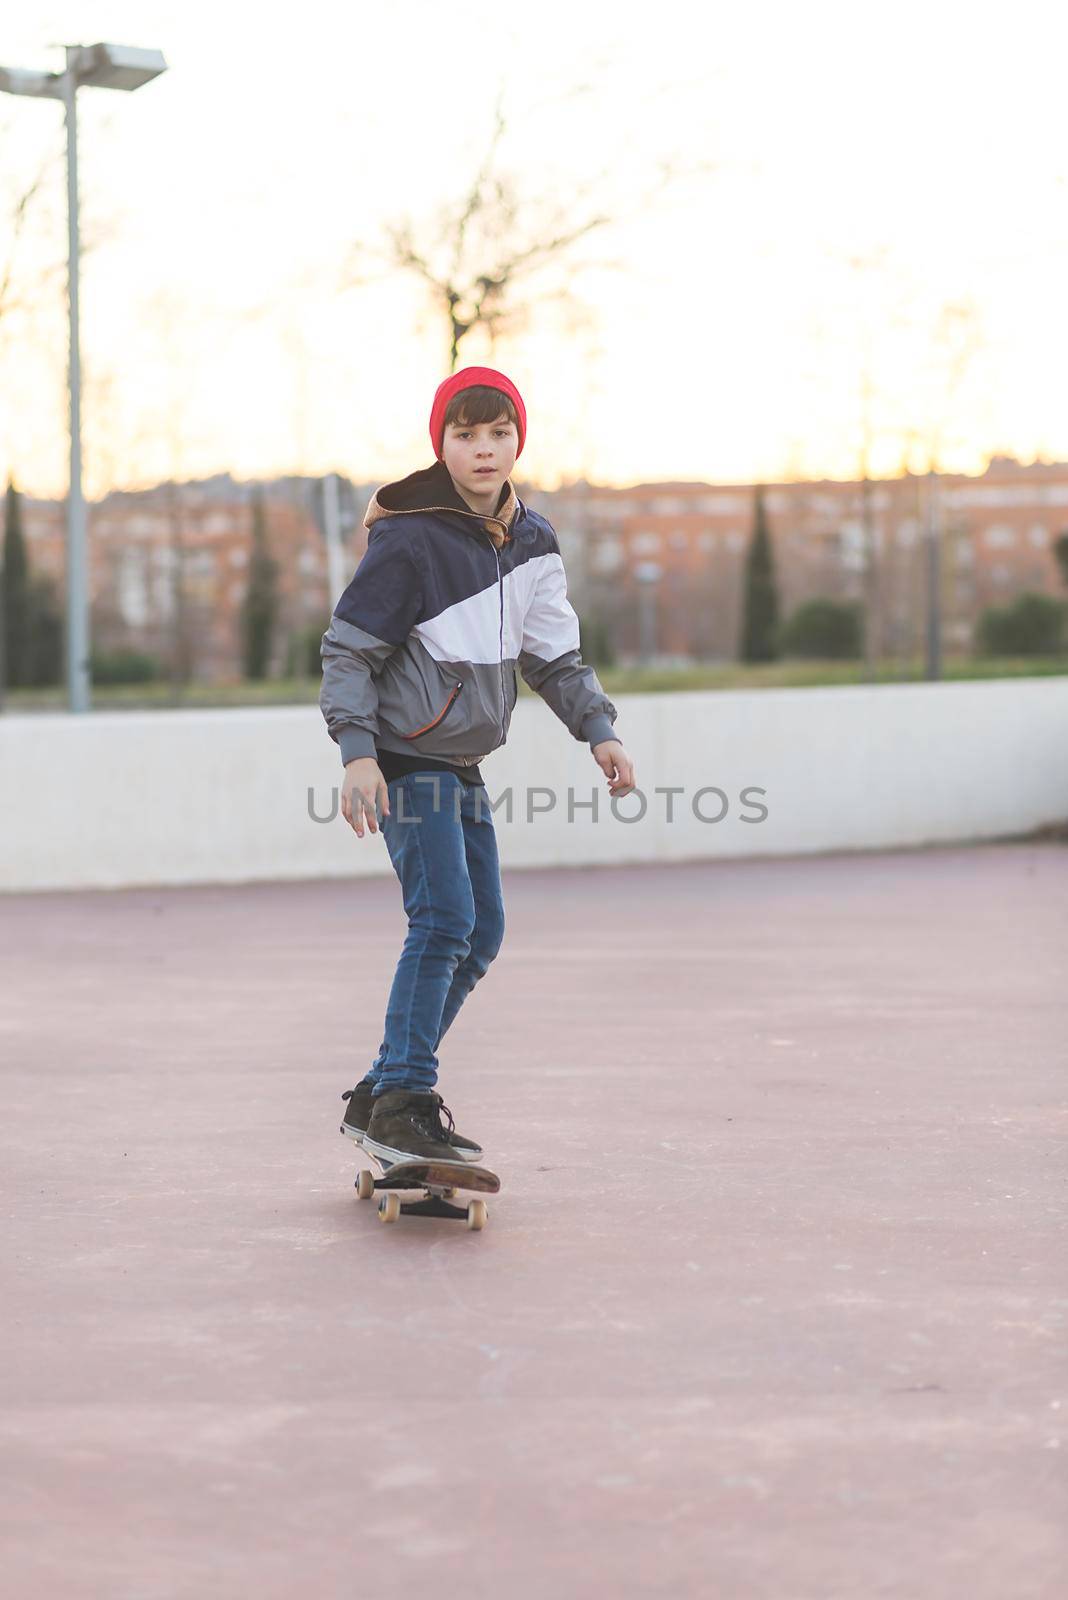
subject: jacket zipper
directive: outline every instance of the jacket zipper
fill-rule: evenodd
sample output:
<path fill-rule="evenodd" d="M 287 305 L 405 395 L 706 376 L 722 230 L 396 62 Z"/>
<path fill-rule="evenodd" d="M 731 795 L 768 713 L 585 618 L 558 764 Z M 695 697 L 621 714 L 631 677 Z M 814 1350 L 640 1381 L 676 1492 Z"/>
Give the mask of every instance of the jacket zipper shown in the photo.
<path fill-rule="evenodd" d="M 447 713 L 463 688 L 463 680 L 458 680 L 445 706 L 436 718 L 422 728 L 411 733 L 401 735 L 406 739 L 412 739 L 436 727 Z"/>
<path fill-rule="evenodd" d="M 503 661 L 503 580 L 497 548 L 487 532 L 487 539 L 493 548 L 497 566 L 499 593 L 500 623 L 499 636 L 499 662 L 500 682 L 502 698 L 502 735 L 501 744 L 503 744 L 506 736 L 505 725 L 507 714 L 507 698 L 504 680 Z"/>
<path fill-rule="evenodd" d="M 506 738 L 505 725 L 507 714 L 507 695 L 504 681 L 503 660 L 503 583 L 498 550 L 488 532 L 483 528 L 486 538 L 494 553 L 498 576 L 499 604 L 499 668 L 502 699 L 502 737 L 498 749 Z M 407 739 L 412 739 L 436 727 L 448 712 L 463 686 L 460 679 L 442 711 L 434 720 L 423 728 L 402 736 Z M 421 507 L 420 510 L 432 510 L 476 517 L 482 522 L 482 513 L 461 513 L 454 507 Z"/>

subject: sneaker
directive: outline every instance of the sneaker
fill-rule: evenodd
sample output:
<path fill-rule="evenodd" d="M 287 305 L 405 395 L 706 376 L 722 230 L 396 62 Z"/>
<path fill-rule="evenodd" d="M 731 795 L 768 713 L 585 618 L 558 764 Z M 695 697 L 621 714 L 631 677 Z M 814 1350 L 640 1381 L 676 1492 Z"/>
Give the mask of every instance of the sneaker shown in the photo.
<path fill-rule="evenodd" d="M 339 1131 L 361 1143 L 371 1117 L 374 1103 L 373 1096 L 373 1085 L 360 1084 L 341 1095 L 342 1101 L 348 1101 L 348 1106 Z"/>
<path fill-rule="evenodd" d="M 458 1155 L 467 1161 L 474 1163 L 480 1161 L 483 1155 L 483 1149 L 478 1143 L 455 1132 L 451 1111 L 445 1106 L 441 1096 L 432 1090 L 438 1103 L 439 1112 L 443 1110 L 448 1118 L 449 1126 L 446 1135 L 448 1141 Z"/>
<path fill-rule="evenodd" d="M 343 1093 L 341 1098 L 349 1104 L 339 1131 L 362 1145 L 376 1103 L 372 1085 L 361 1084 Z M 475 1142 L 456 1133 L 452 1128 L 452 1117 L 448 1108 L 444 1107 L 450 1123 L 449 1131 L 442 1130 L 456 1155 L 469 1162 L 477 1163 L 483 1155 L 483 1148 Z M 440 1110 L 444 1101 L 432 1090 Z"/>
<path fill-rule="evenodd" d="M 397 1089 L 374 1097 L 372 1114 L 362 1140 L 363 1146 L 369 1153 L 393 1162 L 422 1159 L 461 1165 L 465 1162 L 458 1148 L 450 1140 L 453 1124 L 451 1113 L 437 1093 L 431 1090 Z M 443 1109 L 449 1120 L 449 1131 L 442 1126 L 441 1115 Z"/>

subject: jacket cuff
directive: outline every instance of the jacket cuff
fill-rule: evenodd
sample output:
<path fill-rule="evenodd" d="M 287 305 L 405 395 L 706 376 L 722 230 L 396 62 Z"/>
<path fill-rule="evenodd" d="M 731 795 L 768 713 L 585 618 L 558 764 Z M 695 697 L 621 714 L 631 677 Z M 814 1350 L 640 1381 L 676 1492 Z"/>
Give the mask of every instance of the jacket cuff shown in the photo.
<path fill-rule="evenodd" d="M 598 743 L 611 739 L 619 740 L 619 735 L 615 732 L 611 718 L 605 713 L 599 713 L 589 717 L 583 727 L 583 736 L 590 745 L 591 751 Z"/>
<path fill-rule="evenodd" d="M 353 726 L 346 726 L 340 730 L 338 740 L 343 766 L 358 758 L 377 757 L 374 735 L 367 730 Z"/>

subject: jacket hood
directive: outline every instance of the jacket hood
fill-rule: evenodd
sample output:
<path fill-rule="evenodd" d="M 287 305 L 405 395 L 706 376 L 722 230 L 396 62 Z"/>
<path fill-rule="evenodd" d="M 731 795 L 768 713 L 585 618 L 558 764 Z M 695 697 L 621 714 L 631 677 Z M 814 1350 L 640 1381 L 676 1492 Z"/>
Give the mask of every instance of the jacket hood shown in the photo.
<path fill-rule="evenodd" d="M 489 516 L 474 512 L 458 492 L 443 461 L 439 460 L 432 465 L 379 488 L 372 496 L 364 516 L 364 526 L 369 529 L 378 521 L 388 516 L 433 511 L 458 513 L 471 519 L 472 525 L 480 523 L 498 549 L 512 537 L 510 531 L 519 503 L 510 479 L 503 485 L 495 513 Z"/>

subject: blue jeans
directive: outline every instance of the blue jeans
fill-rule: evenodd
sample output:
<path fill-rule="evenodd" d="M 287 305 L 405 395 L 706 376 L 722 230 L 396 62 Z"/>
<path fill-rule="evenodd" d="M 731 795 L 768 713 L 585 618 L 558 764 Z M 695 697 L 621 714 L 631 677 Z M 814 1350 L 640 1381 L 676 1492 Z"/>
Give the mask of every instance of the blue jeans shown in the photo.
<path fill-rule="evenodd" d="M 388 783 L 390 816 L 377 816 L 401 889 L 409 928 L 390 990 L 381 1049 L 363 1084 L 373 1084 L 375 1095 L 398 1089 L 432 1089 L 437 1081 L 437 1047 L 469 994 L 497 954 L 504 936 L 504 910 L 496 836 L 484 785 L 468 785 L 452 773 L 426 771 L 406 774 Z"/>

